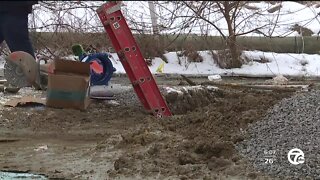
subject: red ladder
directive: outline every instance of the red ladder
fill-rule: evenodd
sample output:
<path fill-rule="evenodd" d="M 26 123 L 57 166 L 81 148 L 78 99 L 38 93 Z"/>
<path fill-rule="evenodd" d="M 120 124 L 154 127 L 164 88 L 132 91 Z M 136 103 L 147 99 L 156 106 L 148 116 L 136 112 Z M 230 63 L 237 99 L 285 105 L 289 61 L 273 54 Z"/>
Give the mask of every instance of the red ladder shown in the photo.
<path fill-rule="evenodd" d="M 117 53 L 122 64 L 129 78 L 138 97 L 146 110 L 158 117 L 168 116 L 172 115 L 163 97 L 160 92 L 158 87 L 150 71 L 148 66 L 145 61 L 141 52 L 131 32 L 121 11 L 121 1 L 115 2 L 116 1 L 111 1 L 104 4 L 99 8 L 97 10 L 98 15 L 112 43 L 114 48 Z"/>

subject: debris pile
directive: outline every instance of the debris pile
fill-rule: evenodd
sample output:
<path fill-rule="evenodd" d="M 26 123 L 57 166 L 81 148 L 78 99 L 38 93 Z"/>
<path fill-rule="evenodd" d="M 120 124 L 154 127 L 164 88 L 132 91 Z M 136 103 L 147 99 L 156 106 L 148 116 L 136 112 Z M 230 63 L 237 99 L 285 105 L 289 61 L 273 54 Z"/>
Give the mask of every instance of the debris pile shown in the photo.
<path fill-rule="evenodd" d="M 288 84 L 288 82 L 289 80 L 285 77 L 282 75 L 278 75 L 276 76 L 271 80 L 267 80 L 266 83 L 269 84 L 280 85 L 284 85 Z"/>
<path fill-rule="evenodd" d="M 214 86 L 203 86 L 199 85 L 197 86 L 179 86 L 163 87 L 159 87 L 160 92 L 164 97 L 171 111 L 174 115 L 183 114 L 188 113 L 186 112 L 192 111 L 199 107 L 203 107 L 215 101 L 217 97 L 223 97 L 223 92 Z M 123 105 L 128 106 L 140 107 L 141 103 L 132 88 L 127 88 L 120 92 L 116 97 L 116 101 Z"/>
<path fill-rule="evenodd" d="M 211 86 L 202 86 L 198 85 L 200 86 L 191 86 L 171 87 L 167 87 L 165 88 L 166 92 L 164 93 L 165 97 L 166 100 L 173 114 L 184 114 L 188 112 L 188 111 L 192 111 L 199 107 L 203 107 L 208 105 L 216 100 L 217 97 L 222 97 L 223 95 L 222 91 L 220 91 L 217 87 Z"/>

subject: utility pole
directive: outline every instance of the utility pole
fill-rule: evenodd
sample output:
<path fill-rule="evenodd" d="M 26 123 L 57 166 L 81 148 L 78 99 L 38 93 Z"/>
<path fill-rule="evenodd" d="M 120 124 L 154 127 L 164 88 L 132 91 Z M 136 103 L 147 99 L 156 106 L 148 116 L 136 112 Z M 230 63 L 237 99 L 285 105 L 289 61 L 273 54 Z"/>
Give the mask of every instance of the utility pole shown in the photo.
<path fill-rule="evenodd" d="M 152 25 L 153 34 L 155 35 L 159 35 L 159 30 L 157 22 L 157 18 L 155 10 L 154 2 L 152 1 L 148 1 L 148 2 L 150 13 Z"/>
<path fill-rule="evenodd" d="M 156 11 L 155 6 L 153 1 L 148 1 L 149 8 L 150 12 L 151 21 L 152 23 L 152 27 L 153 35 L 155 36 L 157 43 L 157 47 L 158 53 L 157 53 L 167 64 L 167 61 L 163 55 L 164 51 L 163 46 L 164 48 L 164 42 L 163 38 L 162 38 L 160 33 L 160 29 L 158 25 Z"/>

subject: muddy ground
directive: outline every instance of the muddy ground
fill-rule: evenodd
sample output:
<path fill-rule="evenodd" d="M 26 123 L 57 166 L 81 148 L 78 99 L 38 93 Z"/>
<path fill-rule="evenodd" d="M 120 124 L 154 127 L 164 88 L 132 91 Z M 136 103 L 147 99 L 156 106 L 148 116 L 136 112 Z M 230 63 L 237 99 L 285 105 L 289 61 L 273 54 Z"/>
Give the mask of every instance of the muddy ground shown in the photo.
<path fill-rule="evenodd" d="M 117 105 L 101 101 L 94 101 L 86 111 L 47 108 L 41 107 L 19 107 L 13 108 L 1 107 L 0 132 L 0 170 L 11 171 L 27 171 L 39 174 L 43 174 L 50 178 L 65 179 L 269 179 L 268 176 L 255 171 L 248 162 L 235 151 L 234 144 L 246 138 L 244 131 L 250 123 L 260 120 L 269 108 L 282 99 L 293 95 L 293 92 L 273 91 L 259 91 L 251 89 L 220 87 L 220 91 L 214 92 L 210 95 L 206 94 L 199 98 L 195 95 L 188 99 L 168 100 L 171 107 L 181 104 L 196 103 L 183 110 L 173 107 L 175 115 L 169 118 L 157 119 L 151 115 L 146 114 L 141 106 Z M 160 86 L 179 85 L 180 81 L 164 78 L 156 78 Z M 128 85 L 129 81 L 124 77 L 118 77 L 112 81 Z M 201 101 L 206 102 L 201 106 Z"/>

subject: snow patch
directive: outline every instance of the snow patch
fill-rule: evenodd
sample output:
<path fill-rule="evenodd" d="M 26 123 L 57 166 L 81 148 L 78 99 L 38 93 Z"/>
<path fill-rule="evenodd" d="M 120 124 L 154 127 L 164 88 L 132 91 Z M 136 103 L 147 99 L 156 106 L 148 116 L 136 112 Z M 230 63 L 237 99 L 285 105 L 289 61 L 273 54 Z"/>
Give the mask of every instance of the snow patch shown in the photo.
<path fill-rule="evenodd" d="M 208 75 L 208 80 L 211 81 L 216 81 L 221 80 L 221 76 L 219 75 L 210 75 L 209 77 Z"/>
<path fill-rule="evenodd" d="M 303 77 L 314 76 L 320 76 L 320 55 L 316 54 L 304 54 L 284 53 L 280 53 L 256 51 L 243 51 L 242 56 L 246 56 L 249 61 L 240 68 L 226 69 L 220 68 L 214 61 L 209 51 L 199 51 L 199 53 L 203 58 L 203 62 L 188 62 L 185 57 L 178 57 L 176 52 L 167 52 L 165 55 L 169 63 L 164 64 L 163 74 L 178 74 L 201 75 L 205 75 L 209 76 L 216 75 L 237 75 L 260 76 L 267 76 L 274 77 L 280 74 L 284 76 L 299 76 Z M 113 64 L 117 70 L 116 73 L 126 73 L 116 53 L 112 53 L 113 59 L 114 57 Z M 153 58 L 152 64 L 149 68 L 152 74 L 160 74 L 155 71 L 163 61 L 161 58 Z M 267 59 L 267 62 L 257 62 L 256 59 Z"/>

